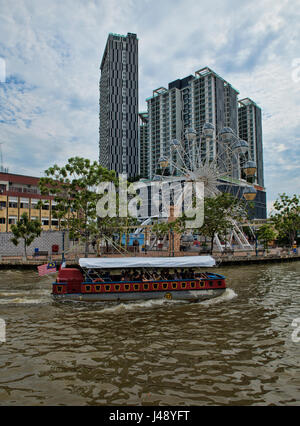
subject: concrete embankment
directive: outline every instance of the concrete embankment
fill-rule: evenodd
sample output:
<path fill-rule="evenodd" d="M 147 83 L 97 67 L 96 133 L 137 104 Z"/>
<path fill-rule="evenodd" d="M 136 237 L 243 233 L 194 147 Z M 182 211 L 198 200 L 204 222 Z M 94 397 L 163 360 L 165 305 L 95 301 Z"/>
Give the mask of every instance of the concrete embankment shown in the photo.
<path fill-rule="evenodd" d="M 247 255 L 240 255 L 236 254 L 232 255 L 224 255 L 214 254 L 213 257 L 215 258 L 218 265 L 227 266 L 252 264 L 273 263 L 300 261 L 300 256 L 298 253 L 274 255 L 275 254 L 267 255 L 269 254 L 256 256 L 252 253 Z M 45 258 L 33 259 L 25 259 L 21 257 L 7 257 L 9 256 L 0 258 L 0 269 L 37 269 L 37 266 L 41 265 L 50 261 L 50 259 Z M 77 259 L 73 258 L 67 260 L 67 266 L 69 267 L 78 265 Z M 58 267 L 61 262 L 61 258 L 52 259 L 51 261 L 56 261 Z M 152 253 L 148 253 L 147 257 L 158 256 L 157 252 Z M 180 253 L 180 256 L 189 255 L 195 255 L 196 253 L 185 253 Z M 122 257 L 119 255 L 105 255 L 102 257 Z M 159 255 L 167 256 L 170 254 L 168 253 L 161 254 Z M 93 258 L 93 255 L 89 256 Z"/>

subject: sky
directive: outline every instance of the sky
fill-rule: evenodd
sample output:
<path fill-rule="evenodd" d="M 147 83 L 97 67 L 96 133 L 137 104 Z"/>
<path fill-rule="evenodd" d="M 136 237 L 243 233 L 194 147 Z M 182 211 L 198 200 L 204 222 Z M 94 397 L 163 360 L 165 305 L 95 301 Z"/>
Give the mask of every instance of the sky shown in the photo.
<path fill-rule="evenodd" d="M 210 67 L 240 92 L 239 99 L 249 97 L 263 109 L 264 172 L 269 212 L 279 193 L 300 194 L 300 0 L 263 0 L 259 3 L 248 0 L 67 0 L 13 0 L 0 0 L 0 140 L 4 165 L 12 173 L 43 176 L 44 170 L 56 163 L 62 165 L 71 157 L 76 155 L 98 161 L 99 119 L 99 93 L 100 63 L 109 32 L 121 34 L 136 33 L 139 40 L 139 111 L 146 111 L 146 98 L 152 95 L 153 90 L 179 78 L 183 78 L 206 66 Z"/>

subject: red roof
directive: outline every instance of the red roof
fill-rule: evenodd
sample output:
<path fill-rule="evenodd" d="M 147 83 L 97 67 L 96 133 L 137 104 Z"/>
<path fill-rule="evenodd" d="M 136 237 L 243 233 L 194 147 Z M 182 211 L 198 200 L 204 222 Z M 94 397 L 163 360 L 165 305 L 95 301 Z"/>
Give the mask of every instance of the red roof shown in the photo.
<path fill-rule="evenodd" d="M 6 173 L 0 172 L 0 180 L 7 181 L 14 183 L 24 184 L 31 185 L 38 185 L 40 178 L 15 174 Z"/>
<path fill-rule="evenodd" d="M 0 181 L 5 181 L 9 182 L 13 184 L 28 185 L 30 185 L 38 187 L 39 182 L 40 178 L 35 177 L 16 174 L 6 173 L 0 172 Z M 3 190 L 2 194 L 12 196 L 29 198 L 44 199 L 54 199 L 54 196 L 46 195 L 42 195 L 38 193 L 21 191 L 23 192 L 14 190 L 14 191 L 10 190 L 6 191 L 7 190 Z"/>

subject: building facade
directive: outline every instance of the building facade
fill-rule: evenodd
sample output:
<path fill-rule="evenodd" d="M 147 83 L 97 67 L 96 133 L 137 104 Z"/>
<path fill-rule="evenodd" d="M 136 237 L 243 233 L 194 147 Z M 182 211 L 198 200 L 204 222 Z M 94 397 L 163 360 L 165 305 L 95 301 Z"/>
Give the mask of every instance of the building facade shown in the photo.
<path fill-rule="evenodd" d="M 43 231 L 54 230 L 59 230 L 60 227 L 59 220 L 55 218 L 53 213 L 55 209 L 56 204 L 52 196 L 47 196 L 41 195 L 38 185 L 39 181 L 39 178 L 8 173 L 0 173 L 0 232 L 9 232 L 11 229 L 11 225 L 15 224 L 20 218 L 23 213 L 27 213 L 30 220 L 38 220 L 41 222 Z"/>
<path fill-rule="evenodd" d="M 248 143 L 249 147 L 248 153 L 249 159 L 255 162 L 257 166 L 256 183 L 263 187 L 264 185 L 263 156 L 262 127 L 262 113 L 261 109 L 255 102 L 248 98 L 246 98 L 239 101 L 238 113 L 239 121 L 238 119 L 239 127 L 239 137 L 244 140 Z"/>
<path fill-rule="evenodd" d="M 254 161 L 256 165 L 257 171 L 251 182 L 257 192 L 254 209 L 250 216 L 265 219 L 266 215 L 266 195 L 264 186 L 263 169 L 262 122 L 261 109 L 249 98 L 238 101 L 239 92 L 229 83 L 208 67 L 205 67 L 182 79 L 176 80 L 168 84 L 168 88 L 161 87 L 153 91 L 152 96 L 146 99 L 148 108 L 148 141 L 149 153 L 147 178 L 151 179 L 160 172 L 160 159 L 176 156 L 176 152 L 170 150 L 170 141 L 174 140 L 183 141 L 186 129 L 190 128 L 195 129 L 197 145 L 201 147 L 201 162 L 212 161 L 216 158 L 220 158 L 220 164 L 225 163 L 224 156 L 225 156 L 224 145 L 218 143 L 222 129 L 231 128 L 234 134 L 232 142 L 242 139 L 248 143 L 249 149 L 246 159 Z M 238 180 L 244 179 L 239 188 L 244 187 L 246 177 L 237 155 L 232 155 L 231 177 Z M 214 128 L 212 137 L 207 138 L 202 136 L 203 126 L 209 122 Z M 172 160 L 169 167 L 170 174 L 177 174 L 176 170 L 172 170 Z"/>
<path fill-rule="evenodd" d="M 115 34 L 109 34 L 100 67 L 101 73 L 99 86 L 100 96 L 100 110 L 99 117 L 100 121 L 99 132 L 99 163 L 110 170 L 115 170 L 117 174 L 126 173 L 128 177 L 136 177 L 139 173 L 138 127 L 138 40 L 136 34 L 128 33 L 127 36 Z"/>
<path fill-rule="evenodd" d="M 159 158 L 170 155 L 170 140 L 174 139 L 182 140 L 186 129 L 190 127 L 194 129 L 197 133 L 198 144 L 200 142 L 200 137 L 204 123 L 210 123 L 214 125 L 214 136 L 210 142 L 210 146 L 204 146 L 202 150 L 203 155 L 212 158 L 216 155 L 216 137 L 221 129 L 225 127 L 230 127 L 236 134 L 238 130 L 238 103 L 237 99 L 239 92 L 235 89 L 226 81 L 208 67 L 206 67 L 195 72 L 195 74 L 169 83 L 168 89 L 161 87 L 153 91 L 153 96 L 147 99 L 148 113 L 149 163 L 149 170 L 148 174 L 151 179 L 154 176 L 158 167 Z"/>
<path fill-rule="evenodd" d="M 148 176 L 149 164 L 149 155 L 148 132 L 148 113 L 146 112 L 141 112 L 143 113 L 139 113 L 139 176 L 143 178 L 147 178 Z"/>

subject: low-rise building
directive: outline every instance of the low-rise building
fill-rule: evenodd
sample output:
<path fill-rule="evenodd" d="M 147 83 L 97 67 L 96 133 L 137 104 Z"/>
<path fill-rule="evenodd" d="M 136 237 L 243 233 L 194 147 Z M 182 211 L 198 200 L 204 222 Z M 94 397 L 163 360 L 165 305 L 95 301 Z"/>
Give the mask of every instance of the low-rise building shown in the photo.
<path fill-rule="evenodd" d="M 59 230 L 59 220 L 54 217 L 54 213 L 56 204 L 53 196 L 49 196 L 41 195 L 38 184 L 39 184 L 39 178 L 35 177 L 0 172 L 0 232 L 9 232 L 11 229 L 11 225 L 15 224 L 20 218 L 23 213 L 26 212 L 31 220 L 38 220 L 41 222 L 43 231 L 54 230 Z"/>

